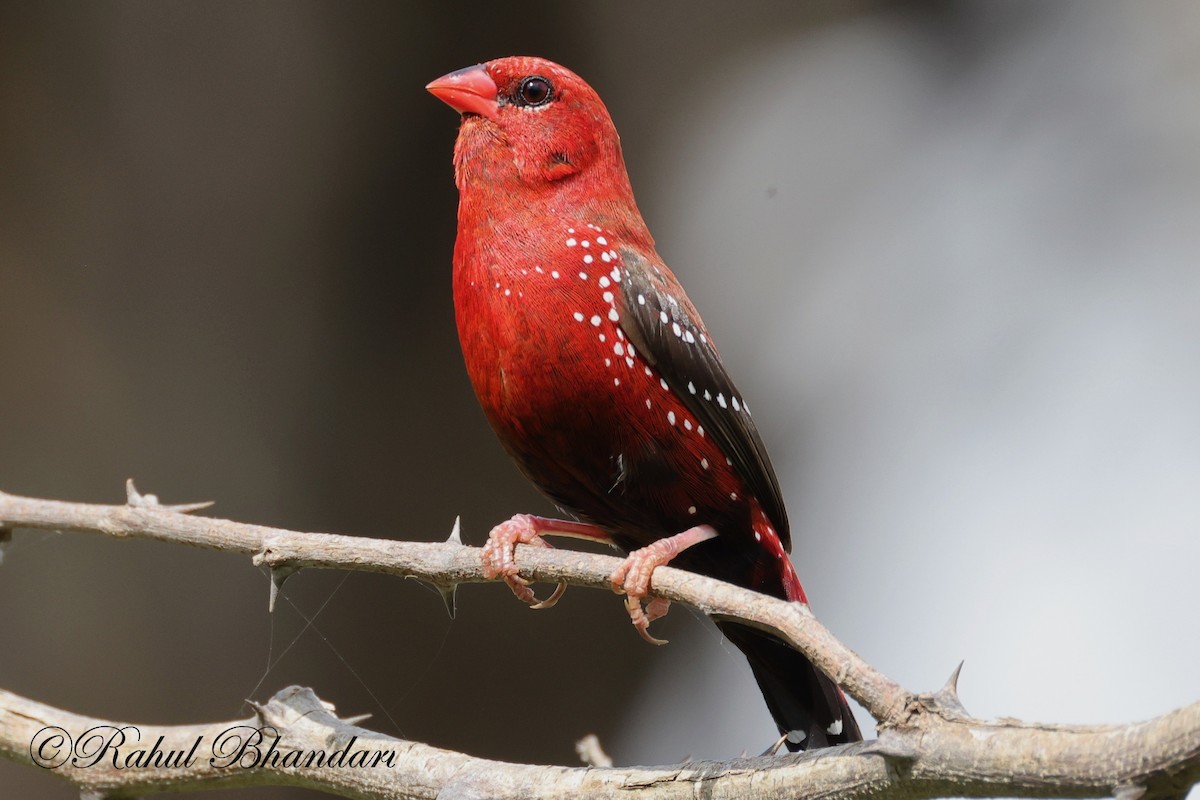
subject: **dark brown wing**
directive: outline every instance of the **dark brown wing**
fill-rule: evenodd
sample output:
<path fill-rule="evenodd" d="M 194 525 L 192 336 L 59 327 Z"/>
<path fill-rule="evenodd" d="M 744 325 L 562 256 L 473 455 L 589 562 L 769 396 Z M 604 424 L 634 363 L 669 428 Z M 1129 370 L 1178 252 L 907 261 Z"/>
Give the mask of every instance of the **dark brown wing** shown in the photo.
<path fill-rule="evenodd" d="M 779 485 L 765 448 L 742 398 L 726 372 L 696 310 L 669 271 L 648 261 L 635 251 L 626 248 L 620 251 L 628 272 L 621 282 L 624 304 L 621 327 L 646 360 L 657 369 L 676 395 L 680 397 L 729 459 L 737 473 L 752 491 L 772 523 L 786 550 L 791 548 L 789 527 Z"/>

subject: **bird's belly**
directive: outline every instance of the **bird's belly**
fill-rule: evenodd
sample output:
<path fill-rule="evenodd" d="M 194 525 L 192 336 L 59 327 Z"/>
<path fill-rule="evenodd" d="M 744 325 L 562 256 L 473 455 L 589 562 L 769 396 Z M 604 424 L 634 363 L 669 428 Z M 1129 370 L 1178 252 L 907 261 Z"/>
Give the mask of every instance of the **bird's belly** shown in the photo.
<path fill-rule="evenodd" d="M 568 278 L 527 270 L 516 290 L 501 279 L 477 283 L 465 297 L 456 296 L 460 319 L 460 334 L 468 371 L 485 413 L 502 442 L 527 476 L 558 504 L 614 532 L 630 546 L 638 546 L 698 524 L 748 526 L 747 491 L 723 453 L 665 381 L 626 337 L 613 290 L 618 274 Z M 461 325 L 463 314 L 469 314 L 470 325 Z"/>

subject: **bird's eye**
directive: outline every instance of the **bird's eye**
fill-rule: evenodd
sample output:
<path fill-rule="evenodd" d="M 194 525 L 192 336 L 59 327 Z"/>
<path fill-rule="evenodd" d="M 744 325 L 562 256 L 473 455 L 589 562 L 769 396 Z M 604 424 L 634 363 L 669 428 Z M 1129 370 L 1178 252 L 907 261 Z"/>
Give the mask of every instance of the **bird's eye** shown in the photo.
<path fill-rule="evenodd" d="M 517 90 L 515 100 L 518 106 L 535 107 L 546 105 L 553 97 L 553 87 L 549 80 L 540 76 L 529 76 L 522 80 Z"/>

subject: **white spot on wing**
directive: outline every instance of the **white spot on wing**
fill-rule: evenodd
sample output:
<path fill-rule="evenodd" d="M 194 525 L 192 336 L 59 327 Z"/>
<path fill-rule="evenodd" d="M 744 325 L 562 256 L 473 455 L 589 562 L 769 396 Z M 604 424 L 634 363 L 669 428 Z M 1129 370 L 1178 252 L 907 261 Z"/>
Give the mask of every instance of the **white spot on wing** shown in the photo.
<path fill-rule="evenodd" d="M 593 315 L 590 320 L 592 325 L 598 327 L 601 323 L 601 317 L 598 315 Z"/>
<path fill-rule="evenodd" d="M 574 319 L 579 322 L 583 322 L 585 318 L 582 313 L 577 311 L 573 315 Z"/>

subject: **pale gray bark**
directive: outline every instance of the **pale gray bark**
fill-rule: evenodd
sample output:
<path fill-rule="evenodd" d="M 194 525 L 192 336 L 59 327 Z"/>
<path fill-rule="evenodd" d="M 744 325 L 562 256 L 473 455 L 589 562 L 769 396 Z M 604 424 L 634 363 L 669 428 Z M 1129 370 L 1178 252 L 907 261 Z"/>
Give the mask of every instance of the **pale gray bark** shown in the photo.
<path fill-rule="evenodd" d="M 871 666 L 827 631 L 804 605 L 784 602 L 679 570 L 660 567 L 653 576 L 654 593 L 711 614 L 737 618 L 781 636 L 810 657 L 878 720 L 879 740 L 789 757 L 764 757 L 653 768 L 570 768 L 499 763 L 383 736 L 341 720 L 309 690 L 293 687 L 277 693 L 253 719 L 188 726 L 138 726 L 141 743 L 127 742 L 121 756 L 163 738 L 160 751 L 188 751 L 199 736 L 202 742 L 192 766 L 119 768 L 110 761 L 86 766 L 60 765 L 57 773 L 94 797 L 128 797 L 151 791 L 185 791 L 223 785 L 300 785 L 354 798 L 477 798 L 737 797 L 742 798 L 1007 796 L 1144 798 L 1179 796 L 1200 779 L 1200 702 L 1145 722 L 1121 726 L 1072 726 L 972 719 L 959 704 L 952 679 L 940 692 L 919 695 L 908 691 Z M 461 545 L 454 533 L 446 543 L 428 544 L 290 531 L 186 514 L 197 506 L 162 506 L 130 487 L 127 505 L 109 506 L 32 499 L 0 493 L 0 529 L 35 528 L 151 539 L 244 553 L 281 576 L 305 567 L 373 571 L 418 578 L 448 591 L 458 583 L 483 581 L 479 550 Z M 208 760 L 223 731 L 242 725 L 245 731 L 269 725 L 280 733 L 279 758 L 291 751 L 331 753 L 357 735 L 353 749 L 392 755 L 392 763 L 374 767 L 259 765 L 249 769 L 223 767 Z M 52 739 L 43 748 L 31 747 L 43 729 L 57 727 L 76 735 L 95 726 L 121 727 L 122 723 L 86 718 L 0 690 L 0 755 L 29 765 L 57 750 Z M 517 557 L 527 578 L 607 589 L 615 557 L 522 547 Z"/>

